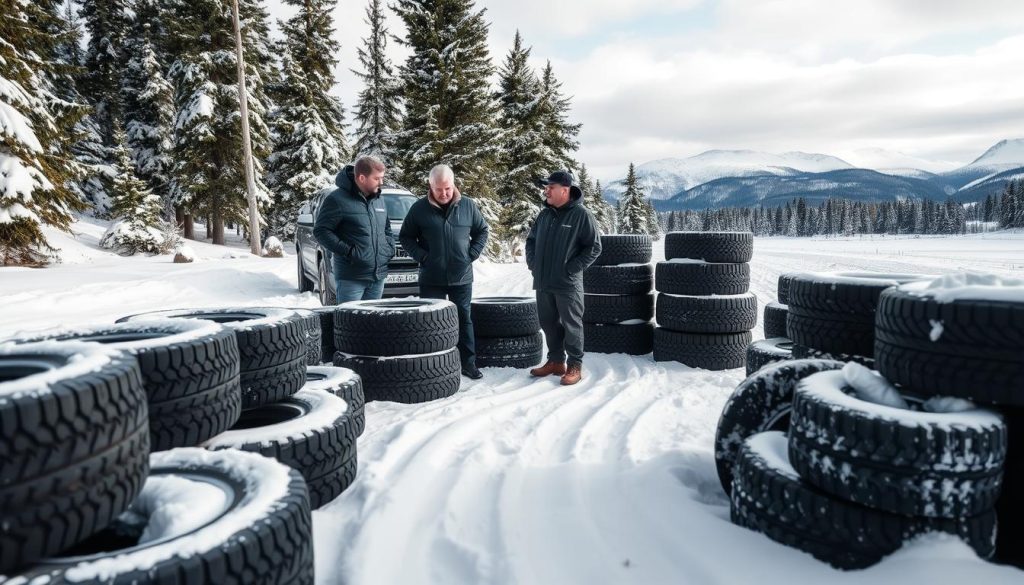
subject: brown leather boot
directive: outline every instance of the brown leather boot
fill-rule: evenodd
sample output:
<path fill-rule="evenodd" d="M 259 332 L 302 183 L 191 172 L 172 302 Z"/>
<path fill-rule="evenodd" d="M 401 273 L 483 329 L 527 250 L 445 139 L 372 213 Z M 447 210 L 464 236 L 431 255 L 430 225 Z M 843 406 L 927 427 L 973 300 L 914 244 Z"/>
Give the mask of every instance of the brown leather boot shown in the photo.
<path fill-rule="evenodd" d="M 573 385 L 579 382 L 582 377 L 582 364 L 570 364 L 566 372 L 561 378 L 561 385 Z"/>
<path fill-rule="evenodd" d="M 536 368 L 530 370 L 530 374 L 535 377 L 541 377 L 551 375 L 563 376 L 566 372 L 566 368 L 565 363 L 548 360 L 543 366 Z"/>

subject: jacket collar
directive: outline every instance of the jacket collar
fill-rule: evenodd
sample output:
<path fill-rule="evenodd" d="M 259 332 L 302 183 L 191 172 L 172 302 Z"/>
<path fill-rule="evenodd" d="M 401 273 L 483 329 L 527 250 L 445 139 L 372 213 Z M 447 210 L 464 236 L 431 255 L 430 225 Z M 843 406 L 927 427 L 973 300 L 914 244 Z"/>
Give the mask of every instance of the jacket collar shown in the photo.
<path fill-rule="evenodd" d="M 454 195 L 449 205 L 451 207 L 457 207 L 462 197 L 460 192 L 457 187 L 454 190 Z M 428 186 L 427 198 L 430 205 L 437 209 L 441 209 L 441 205 L 433 198 L 432 192 Z"/>
<path fill-rule="evenodd" d="M 338 188 L 351 196 L 364 198 L 368 201 L 372 200 L 380 196 L 380 190 L 367 196 L 362 193 L 355 182 L 354 169 L 354 165 L 349 164 L 345 166 L 341 172 L 336 176 L 335 183 Z"/>

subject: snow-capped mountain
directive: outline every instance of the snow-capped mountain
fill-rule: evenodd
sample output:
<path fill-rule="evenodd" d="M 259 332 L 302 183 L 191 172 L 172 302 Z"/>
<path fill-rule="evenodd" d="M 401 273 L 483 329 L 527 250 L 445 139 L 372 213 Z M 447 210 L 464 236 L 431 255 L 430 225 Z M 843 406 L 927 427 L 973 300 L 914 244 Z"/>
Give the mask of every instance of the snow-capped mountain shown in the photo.
<path fill-rule="evenodd" d="M 923 179 L 922 172 L 937 174 L 953 170 L 958 167 L 958 163 L 924 158 L 907 154 L 902 152 L 880 148 L 861 148 L 845 154 L 843 158 L 857 167 L 874 170 L 887 174 L 898 176 L 910 176 Z"/>
<path fill-rule="evenodd" d="M 959 190 L 972 190 L 980 184 L 1008 171 L 1024 166 L 1024 139 L 1012 139 L 1001 141 L 988 149 L 979 157 L 967 165 L 943 174 L 944 178 Z"/>

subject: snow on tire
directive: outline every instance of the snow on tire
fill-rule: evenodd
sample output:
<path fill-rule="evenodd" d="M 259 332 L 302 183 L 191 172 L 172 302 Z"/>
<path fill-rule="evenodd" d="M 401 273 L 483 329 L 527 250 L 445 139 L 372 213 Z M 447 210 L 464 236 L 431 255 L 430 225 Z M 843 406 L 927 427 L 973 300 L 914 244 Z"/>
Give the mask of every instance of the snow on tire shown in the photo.
<path fill-rule="evenodd" d="M 623 264 L 611 266 L 602 266 L 592 265 L 584 270 L 583 277 L 584 292 L 588 294 L 628 295 L 640 295 L 649 293 L 653 285 L 653 272 L 650 264 Z"/>
<path fill-rule="evenodd" d="M 600 236 L 601 252 L 594 262 L 595 265 L 615 265 L 633 263 L 643 264 L 650 262 L 652 255 L 652 239 L 650 235 L 630 234 L 604 234 Z"/>
<path fill-rule="evenodd" d="M 220 323 L 235 332 L 239 354 L 242 409 L 250 408 L 280 400 L 298 391 L 305 382 L 306 354 L 306 319 L 290 309 L 251 307 L 239 308 L 221 308 L 159 311 L 123 317 L 118 322 L 126 322 L 158 318 L 199 319 Z"/>
<path fill-rule="evenodd" d="M 540 326 L 536 301 L 534 297 L 481 297 L 472 299 L 471 306 L 471 318 L 473 322 L 474 332 L 477 337 L 516 337 L 532 335 L 540 330 Z"/>
<path fill-rule="evenodd" d="M 791 281 L 800 273 L 783 273 L 778 277 L 777 286 L 777 302 L 783 305 L 788 305 L 789 301 L 789 292 Z"/>
<path fill-rule="evenodd" d="M 707 262 L 730 263 L 742 263 L 749 262 L 753 254 L 753 232 L 669 232 L 665 238 L 665 255 L 668 260 L 679 258 L 702 260 Z"/>
<path fill-rule="evenodd" d="M 27 583 L 46 583 L 54 585 L 80 582 L 137 585 L 184 583 L 199 585 L 314 585 L 314 567 L 311 516 L 305 483 L 299 473 L 271 459 L 237 450 L 211 451 L 195 448 L 183 448 L 152 454 L 150 461 L 151 471 L 143 489 L 129 511 L 108 528 L 77 547 L 63 552 L 61 557 L 52 557 L 18 575 Z"/>
<path fill-rule="evenodd" d="M 476 364 L 481 367 L 509 367 L 521 369 L 534 367 L 540 362 L 543 356 L 543 336 L 539 331 L 530 335 L 510 337 L 479 337 L 475 338 Z"/>
<path fill-rule="evenodd" d="M 351 369 L 329 366 L 309 366 L 307 370 L 307 382 L 304 388 L 323 390 L 331 393 L 344 399 L 348 405 L 354 426 L 356 435 L 361 436 L 365 428 L 365 399 L 361 377 Z"/>
<path fill-rule="evenodd" d="M 1016 281 L 1017 301 L 1008 296 L 1014 288 L 1002 279 L 970 274 L 945 277 L 933 284 L 915 283 L 885 291 L 880 298 L 876 321 L 875 357 L 878 369 L 890 380 L 918 393 L 929 395 L 954 395 L 985 403 L 1024 406 L 1024 281 Z M 945 299 L 943 287 L 971 287 L 970 292 L 960 293 L 953 289 L 951 298 Z"/>
<path fill-rule="evenodd" d="M 137 360 L 127 353 L 91 343 L 68 341 L 0 345 L 0 536 L 0 574 L 60 552 L 99 531 L 124 512 L 141 489 L 149 467 L 149 434 L 146 396 Z"/>
<path fill-rule="evenodd" d="M 738 295 L 748 292 L 750 280 L 750 268 L 748 263 L 711 263 L 695 260 L 677 260 L 657 262 L 655 280 L 656 288 L 659 292 L 677 295 L 697 296 L 720 295 Z"/>
<path fill-rule="evenodd" d="M 304 321 L 306 348 L 306 364 L 310 366 L 318 365 L 321 363 L 322 349 L 322 337 L 321 318 L 313 310 L 302 308 L 292 308 L 296 313 L 303 317 Z"/>
<path fill-rule="evenodd" d="M 1006 428 L 998 414 L 970 406 L 967 410 L 951 412 L 917 411 L 858 398 L 867 390 L 853 387 L 849 381 L 849 365 L 846 370 L 819 373 L 804 379 L 795 390 L 789 433 L 789 454 L 793 465 L 804 479 L 822 490 L 849 501 L 899 514 L 947 518 L 973 515 L 992 509 L 999 494 L 1007 444 Z"/>
<path fill-rule="evenodd" d="M 366 401 L 378 400 L 405 403 L 420 403 L 453 396 L 461 385 L 461 368 L 458 350 L 453 348 L 432 354 L 385 357 L 362 356 L 336 352 L 334 360 L 335 366 L 348 368 L 358 373 L 362 380 Z"/>
<path fill-rule="evenodd" d="M 734 391 L 726 403 L 718 422 L 715 441 L 715 457 L 718 476 L 725 492 L 729 494 L 733 478 L 733 468 L 737 455 L 745 439 L 764 431 L 784 431 L 788 429 L 794 391 L 798 383 L 803 379 L 818 372 L 841 369 L 845 363 L 829 360 L 796 360 L 765 367 L 743 381 Z"/>
<path fill-rule="evenodd" d="M 449 349 L 456 346 L 458 340 L 459 322 L 455 305 L 449 301 L 440 299 L 384 299 L 345 302 L 337 306 L 334 315 L 334 334 L 336 351 L 351 354 L 378 356 L 391 356 L 432 353 Z"/>
<path fill-rule="evenodd" d="M 15 340 L 19 343 L 38 341 L 66 341 L 70 340 L 94 342 L 131 353 L 138 361 L 147 396 L 151 451 L 161 451 L 184 446 L 194 446 L 230 428 L 238 419 L 241 409 L 238 348 L 234 332 L 209 321 L 183 319 L 159 319 L 150 321 L 133 321 L 126 323 L 48 331 Z"/>
<path fill-rule="evenodd" d="M 676 331 L 696 333 L 733 333 L 751 330 L 757 323 L 757 299 L 751 292 L 730 296 L 682 296 L 663 293 L 658 294 L 657 311 L 657 321 L 659 326 Z"/>
<path fill-rule="evenodd" d="M 725 370 L 744 366 L 746 349 L 752 340 L 751 332 L 718 334 L 682 333 L 658 327 L 654 331 L 653 358 L 657 361 L 676 361 L 692 367 L 714 370 Z"/>
<path fill-rule="evenodd" d="M 833 354 L 829 352 L 807 347 L 794 342 L 791 347 L 792 357 L 795 359 L 825 359 L 857 363 L 870 368 L 874 368 L 874 361 L 872 358 L 858 355 L 840 354 Z"/>
<path fill-rule="evenodd" d="M 635 295 L 610 295 L 584 294 L 584 306 L 583 323 L 615 324 L 633 320 L 650 321 L 654 314 L 654 296 L 650 293 Z"/>
<path fill-rule="evenodd" d="M 334 342 L 334 312 L 337 306 L 326 306 L 307 309 L 315 313 L 319 319 L 321 332 L 320 336 L 321 344 L 321 354 L 319 363 L 329 363 L 333 360 L 333 356 L 335 351 Z"/>
<path fill-rule="evenodd" d="M 272 458 L 300 472 L 307 485 L 311 508 L 316 509 L 336 498 L 351 484 L 357 472 L 356 430 L 348 404 L 341 398 L 325 390 L 309 389 L 307 384 L 301 391 L 281 401 L 246 410 L 233 428 L 205 443 L 204 447 L 211 450 L 236 449 L 255 453 Z"/>
<path fill-rule="evenodd" d="M 792 353 L 793 345 L 792 341 L 782 336 L 768 339 L 755 341 L 748 345 L 746 352 L 746 374 L 749 376 L 767 364 L 795 359 Z"/>
<path fill-rule="evenodd" d="M 584 323 L 584 348 L 585 352 L 604 353 L 623 353 L 629 355 L 644 355 L 653 352 L 653 324 L 646 322 L 625 322 L 617 324 L 600 324 Z"/>
<path fill-rule="evenodd" d="M 788 306 L 777 302 L 773 302 L 765 305 L 763 313 L 763 321 L 764 337 L 767 339 L 781 337 L 788 337 L 786 325 L 788 310 Z"/>
<path fill-rule="evenodd" d="M 787 441 L 782 432 L 766 432 L 755 435 L 744 442 L 737 456 L 731 499 L 731 519 L 733 523 L 764 534 L 774 541 L 803 551 L 837 568 L 849 570 L 867 568 L 902 547 L 904 542 L 927 532 L 943 532 L 959 536 L 982 558 L 991 558 L 997 525 L 991 510 L 974 516 L 951 519 L 940 519 L 905 516 L 868 508 L 829 495 L 802 481 L 786 453 Z"/>

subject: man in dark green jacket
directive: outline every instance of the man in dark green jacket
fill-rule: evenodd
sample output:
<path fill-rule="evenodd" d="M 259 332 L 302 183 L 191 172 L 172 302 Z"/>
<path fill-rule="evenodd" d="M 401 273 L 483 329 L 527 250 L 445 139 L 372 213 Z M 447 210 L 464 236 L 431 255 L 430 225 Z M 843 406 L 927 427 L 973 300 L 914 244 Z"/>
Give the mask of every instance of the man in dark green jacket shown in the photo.
<path fill-rule="evenodd" d="M 475 365 L 475 346 L 471 310 L 473 272 L 472 263 L 482 254 L 488 238 L 488 226 L 475 202 L 461 195 L 455 187 L 453 170 L 446 165 L 437 165 L 430 171 L 427 196 L 416 201 L 410 208 L 402 224 L 400 239 L 404 249 L 420 264 L 419 273 L 420 297 L 448 299 L 456 305 L 460 322 L 458 346 L 464 375 L 477 380 L 483 376 Z"/>
<path fill-rule="evenodd" d="M 396 251 L 386 206 L 380 195 L 385 169 L 384 165 L 373 157 L 363 156 L 352 165 L 347 166 L 336 176 L 337 189 L 324 198 L 317 213 L 313 233 L 316 240 L 332 254 L 332 268 L 336 283 L 336 297 L 338 303 L 356 300 L 379 299 L 382 295 L 389 262 Z"/>
<path fill-rule="evenodd" d="M 576 384 L 582 377 L 582 362 L 584 342 L 582 315 L 584 310 L 583 272 L 601 253 L 600 233 L 593 215 L 582 205 L 582 192 L 570 171 L 556 171 L 540 183 L 545 187 L 545 206 L 537 217 L 526 241 L 526 262 L 534 277 L 540 323 L 548 346 L 547 363 L 530 371 L 533 376 L 560 375 L 562 385 Z"/>

